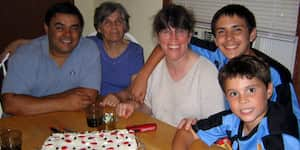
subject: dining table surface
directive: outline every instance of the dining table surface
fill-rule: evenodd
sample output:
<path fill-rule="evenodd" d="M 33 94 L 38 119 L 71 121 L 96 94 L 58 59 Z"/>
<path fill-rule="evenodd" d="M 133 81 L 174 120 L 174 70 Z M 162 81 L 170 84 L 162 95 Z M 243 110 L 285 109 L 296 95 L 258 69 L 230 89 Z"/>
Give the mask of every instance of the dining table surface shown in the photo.
<path fill-rule="evenodd" d="M 87 126 L 86 117 L 84 111 L 75 111 L 73 112 L 56 112 L 37 115 L 27 116 L 13 116 L 0 119 L 0 128 L 8 128 L 21 130 L 22 134 L 22 150 L 36 150 L 41 149 L 42 146 L 47 137 L 51 135 L 52 131 L 50 129 L 51 127 L 63 129 L 67 129 L 78 132 L 87 131 L 100 130 L 96 128 L 91 128 Z M 128 126 L 135 125 L 150 123 L 156 123 L 157 127 L 155 131 L 141 132 L 135 134 L 138 138 L 144 145 L 146 150 L 171 150 L 172 139 L 176 132 L 176 128 L 141 112 L 134 112 L 132 116 L 127 119 L 121 118 L 117 118 L 116 128 L 120 129 L 125 128 Z M 194 142 L 191 149 L 206 149 L 209 147 L 199 140 L 201 142 Z"/>

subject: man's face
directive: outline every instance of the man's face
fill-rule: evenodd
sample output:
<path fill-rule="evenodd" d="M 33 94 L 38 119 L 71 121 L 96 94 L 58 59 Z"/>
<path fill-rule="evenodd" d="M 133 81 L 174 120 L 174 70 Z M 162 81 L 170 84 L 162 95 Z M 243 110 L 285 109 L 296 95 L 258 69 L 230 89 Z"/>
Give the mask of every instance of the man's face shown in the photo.
<path fill-rule="evenodd" d="M 227 58 L 230 59 L 244 54 L 245 55 L 250 55 L 251 53 L 250 42 L 252 42 L 256 37 L 256 29 L 254 29 L 250 34 L 245 20 L 236 15 L 233 16 L 221 16 L 217 22 L 216 23 L 216 31 L 215 36 L 216 34 L 215 42 L 216 44 Z"/>
<path fill-rule="evenodd" d="M 62 56 L 69 55 L 79 42 L 82 30 L 82 28 L 79 20 L 77 16 L 71 14 L 57 13 L 50 21 L 50 22 L 49 26 L 45 25 L 44 26 L 45 30 L 48 35 L 49 41 L 49 47 L 52 54 Z"/>

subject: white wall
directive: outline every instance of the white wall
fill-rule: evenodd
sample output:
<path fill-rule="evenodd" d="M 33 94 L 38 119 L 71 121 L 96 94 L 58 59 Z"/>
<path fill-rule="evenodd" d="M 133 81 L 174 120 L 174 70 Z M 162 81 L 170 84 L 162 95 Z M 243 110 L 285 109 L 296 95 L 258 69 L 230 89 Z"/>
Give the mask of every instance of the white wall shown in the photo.
<path fill-rule="evenodd" d="M 75 4 L 80 10 L 84 18 L 85 23 L 84 28 L 83 35 L 88 35 L 90 33 L 95 31 L 94 27 L 93 26 L 93 19 L 95 7 L 95 0 L 74 0 Z"/>
<path fill-rule="evenodd" d="M 152 33 L 152 24 L 153 16 L 157 13 L 160 8 L 162 8 L 162 0 L 110 0 L 113 1 L 118 2 L 122 4 L 127 10 L 131 17 L 130 18 L 130 33 L 133 34 L 140 44 L 144 49 L 145 60 L 146 59 L 147 59 L 152 50 L 156 44 L 155 38 L 153 38 Z M 83 15 L 85 20 L 85 27 L 83 33 L 85 36 L 89 33 L 94 32 L 95 30 L 93 26 L 93 17 L 95 8 L 100 4 L 107 0 L 75 0 L 75 5 L 79 8 Z"/>
<path fill-rule="evenodd" d="M 297 44 L 298 38 L 297 36 L 275 37 L 274 37 L 270 35 L 264 35 L 258 34 L 258 35 L 254 44 L 254 47 L 263 52 L 269 56 L 280 62 L 283 65 L 291 72 L 291 75 L 293 75 L 295 62 L 297 48 Z"/>

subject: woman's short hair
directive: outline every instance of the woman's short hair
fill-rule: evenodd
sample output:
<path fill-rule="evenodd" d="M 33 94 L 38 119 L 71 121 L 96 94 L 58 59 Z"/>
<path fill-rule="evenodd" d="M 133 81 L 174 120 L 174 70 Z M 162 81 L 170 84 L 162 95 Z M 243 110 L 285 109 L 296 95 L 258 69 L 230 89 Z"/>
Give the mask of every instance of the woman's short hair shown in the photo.
<path fill-rule="evenodd" d="M 182 6 L 174 4 L 169 4 L 160 10 L 155 16 L 153 24 L 153 32 L 155 33 L 159 33 L 161 30 L 172 27 L 173 28 L 178 28 L 186 30 L 190 32 L 192 34 L 195 22 L 195 21 L 192 13 L 190 12 Z"/>
<path fill-rule="evenodd" d="M 98 29 L 99 25 L 101 25 L 105 19 L 113 13 L 117 11 L 118 12 L 119 12 L 122 18 L 125 22 L 125 32 L 128 32 L 129 30 L 129 19 L 130 17 L 128 13 L 124 7 L 119 3 L 113 2 L 105 2 L 103 3 L 95 9 L 94 20 L 94 26 L 96 30 Z"/>

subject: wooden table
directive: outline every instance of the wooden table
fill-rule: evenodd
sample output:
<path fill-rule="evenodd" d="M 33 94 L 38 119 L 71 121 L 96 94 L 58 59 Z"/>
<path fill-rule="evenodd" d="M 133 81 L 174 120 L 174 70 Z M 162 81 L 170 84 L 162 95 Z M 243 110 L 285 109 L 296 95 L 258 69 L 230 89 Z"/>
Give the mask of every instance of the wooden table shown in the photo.
<path fill-rule="evenodd" d="M 5 118 L 0 119 L 0 128 L 12 128 L 21 130 L 23 134 L 23 139 L 22 150 L 36 150 L 40 148 L 44 141 L 51 133 L 49 129 L 50 126 L 68 128 L 77 131 L 96 130 L 88 127 L 86 121 L 84 112 L 54 112 L 40 115 L 30 116 L 16 116 Z M 135 112 L 131 117 L 127 119 L 123 119 L 119 118 L 116 127 L 119 128 L 124 128 L 129 125 L 134 125 L 138 124 L 151 123 L 155 122 L 158 126 L 157 130 L 152 132 L 137 133 L 138 138 L 144 143 L 147 150 L 170 150 L 171 148 L 172 139 L 177 129 L 169 125 L 140 112 Z M 208 147 L 201 142 L 194 146 L 198 149 L 204 149 Z"/>

